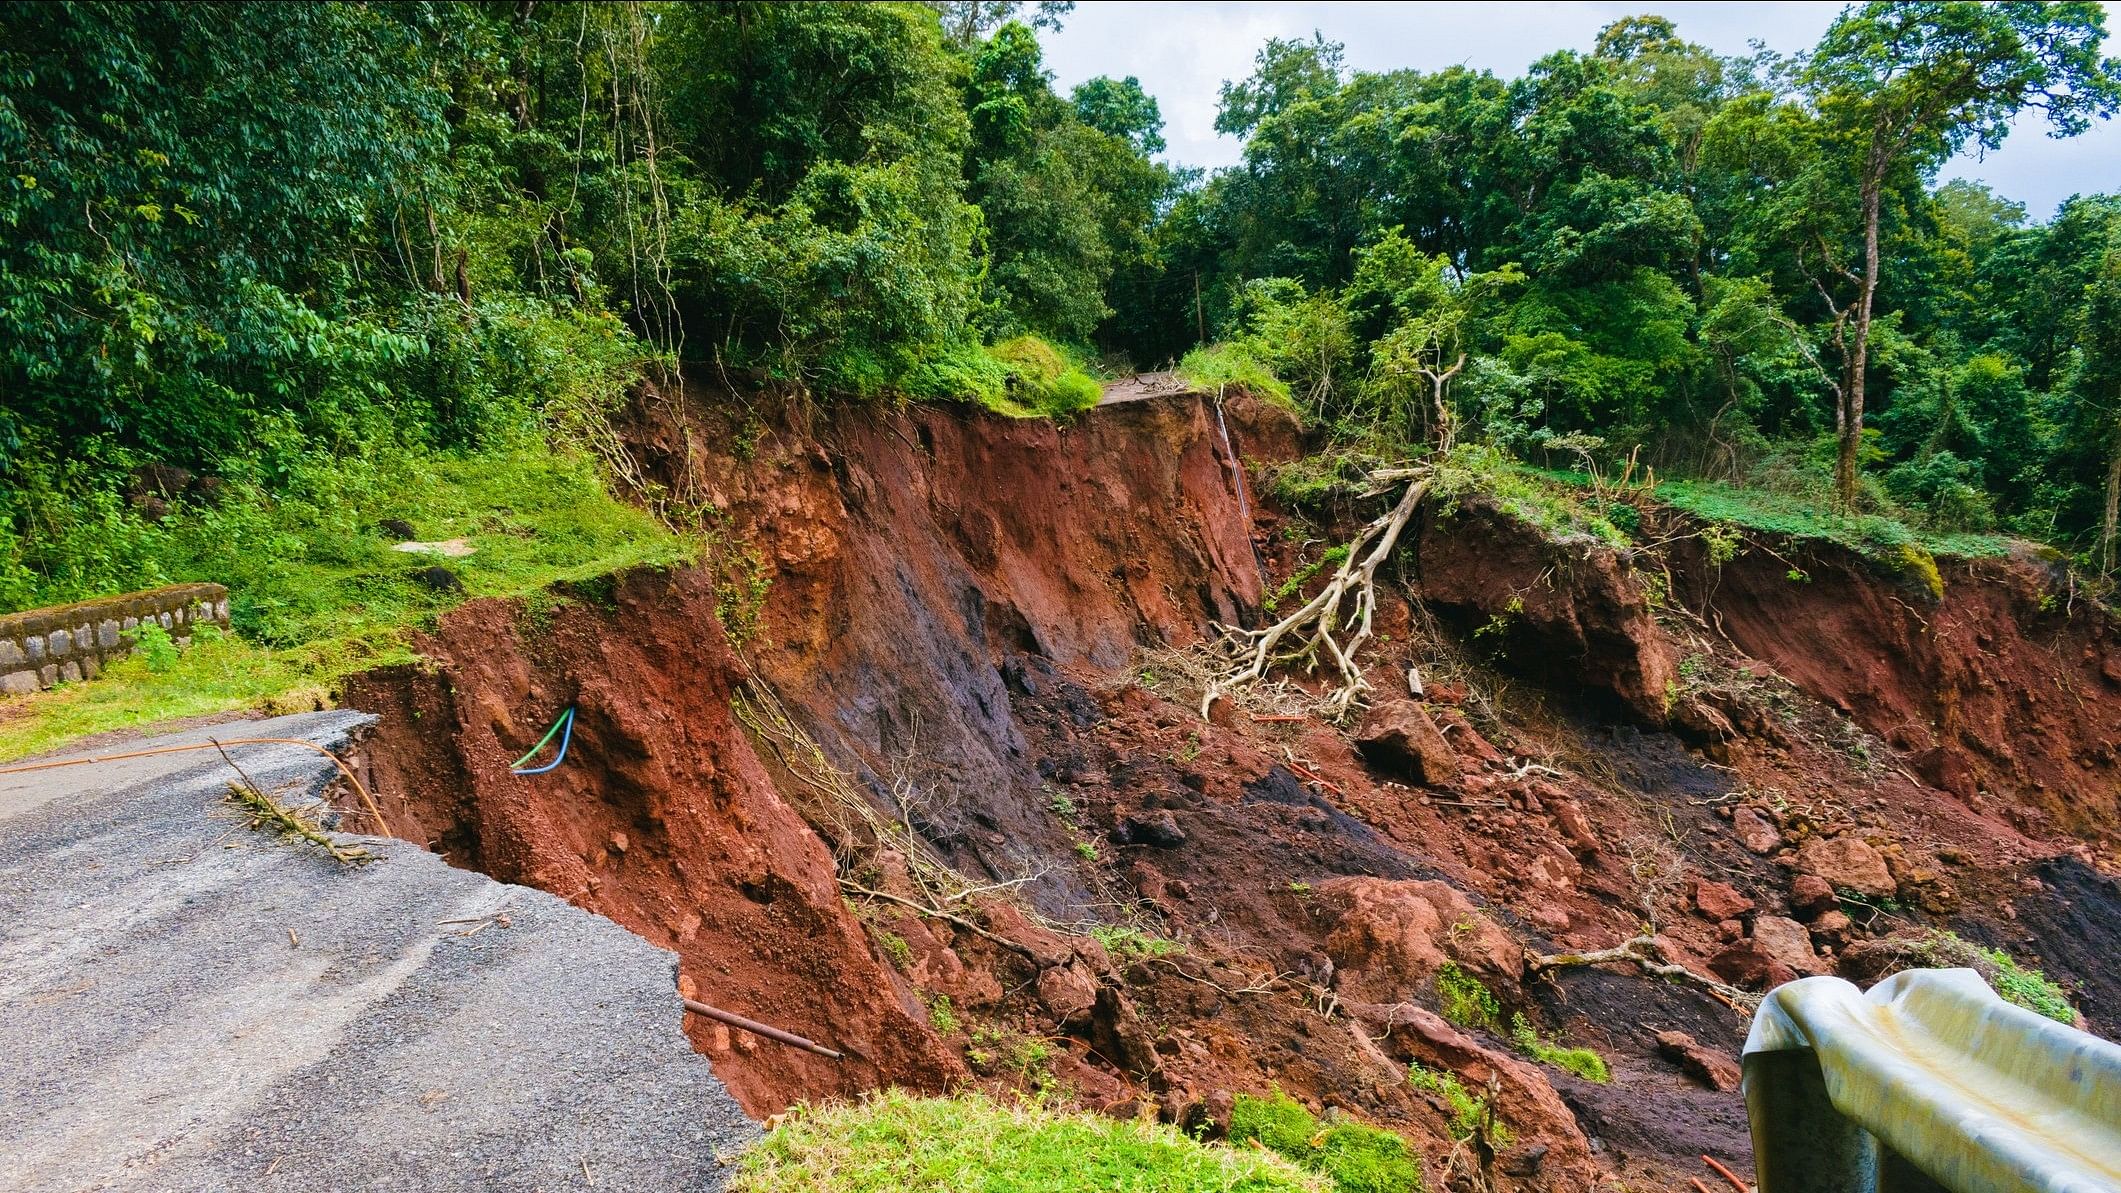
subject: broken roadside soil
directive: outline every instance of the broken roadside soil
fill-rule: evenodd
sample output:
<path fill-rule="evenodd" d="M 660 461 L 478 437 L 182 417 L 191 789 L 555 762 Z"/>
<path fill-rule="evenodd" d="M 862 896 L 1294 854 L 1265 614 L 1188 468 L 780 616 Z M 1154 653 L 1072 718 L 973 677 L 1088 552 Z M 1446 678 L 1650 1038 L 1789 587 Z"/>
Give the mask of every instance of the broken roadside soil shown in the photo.
<path fill-rule="evenodd" d="M 1533 971 L 1531 955 L 1614 946 L 1652 925 L 1665 958 L 1746 989 L 1821 971 L 1874 938 L 1947 926 L 2068 979 L 2094 1029 L 2121 1028 L 2121 979 L 2098 961 L 2121 919 L 2115 880 L 2121 662 L 2105 612 L 2056 606 L 2057 577 L 2031 557 L 1950 567 L 1942 602 L 1859 559 L 1808 549 L 1806 586 L 1785 580 L 1793 544 L 1764 541 L 1718 568 L 1686 543 L 1655 558 L 1548 539 L 1477 500 L 1425 513 L 1396 558 L 1381 606 L 1369 720 L 1337 726 L 1314 715 L 1316 693 L 1297 681 L 1200 713 L 1201 645 L 1219 624 L 1259 625 L 1270 589 L 1347 532 L 1330 511 L 1300 517 L 1238 487 L 1303 446 L 1285 415 L 1238 396 L 1225 402 L 1228 438 L 1202 396 L 1169 394 L 1097 409 L 1069 428 L 928 410 L 833 412 L 735 451 L 708 395 L 641 394 L 627 439 L 660 486 L 719 512 L 712 557 L 692 569 L 634 572 L 535 604 L 472 601 L 419 644 L 428 662 L 358 676 L 345 700 L 383 718 L 361 756 L 394 824 L 457 864 L 558 893 L 677 953 L 680 991 L 841 1048 L 838 1064 L 690 1018 L 692 1038 L 751 1114 L 888 1085 L 1038 1088 L 1080 1105 L 1219 1130 L 1235 1095 L 1281 1089 L 1314 1107 L 1400 1130 L 1423 1152 L 1431 1188 L 1687 1187 L 1703 1152 L 1748 1169 L 1744 1107 L 1728 1081 L 1747 1020 L 1719 996 L 1617 966 Z M 1515 1017 L 1536 1033 L 1603 1052 L 1613 1079 L 1592 1084 L 1512 1048 Z M 566 707 L 578 710 L 568 761 L 544 776 L 514 777 L 508 765 Z M 1466 1131 L 1424 1070 L 1491 1097 L 1509 1136 Z M 1489 1012 L 1442 1017 L 1438 976 L 1472 975 L 1494 995 Z"/>

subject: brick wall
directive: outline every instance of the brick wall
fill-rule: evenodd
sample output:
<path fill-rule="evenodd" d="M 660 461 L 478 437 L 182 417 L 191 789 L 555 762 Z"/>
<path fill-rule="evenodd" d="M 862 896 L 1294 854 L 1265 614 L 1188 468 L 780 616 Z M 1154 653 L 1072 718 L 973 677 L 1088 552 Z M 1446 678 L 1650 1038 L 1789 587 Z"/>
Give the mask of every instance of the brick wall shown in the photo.
<path fill-rule="evenodd" d="M 134 645 L 127 633 L 147 621 L 161 625 L 174 639 L 188 640 L 195 625 L 209 622 L 225 629 L 228 625 L 227 591 L 221 584 L 190 583 L 0 616 L 0 696 L 25 694 L 60 683 L 94 679 L 106 664 L 129 654 Z"/>

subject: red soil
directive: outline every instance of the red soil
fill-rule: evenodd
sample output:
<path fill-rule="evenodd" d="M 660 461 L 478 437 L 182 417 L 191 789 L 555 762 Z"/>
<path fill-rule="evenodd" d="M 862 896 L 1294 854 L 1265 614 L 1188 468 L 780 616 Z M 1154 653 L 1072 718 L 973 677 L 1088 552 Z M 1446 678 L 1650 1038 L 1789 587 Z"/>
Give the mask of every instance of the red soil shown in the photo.
<path fill-rule="evenodd" d="M 1162 397 L 1096 410 L 1071 429 L 938 412 L 840 413 L 734 453 L 718 424 L 648 401 L 629 437 L 662 485 L 712 502 L 725 549 L 719 566 L 634 576 L 543 613 L 473 601 L 421 643 L 432 664 L 361 676 L 347 700 L 383 714 L 366 756 L 391 813 L 455 862 L 558 893 L 677 951 L 685 990 L 848 1051 L 840 1065 L 692 1021 L 693 1038 L 752 1113 L 881 1085 L 1053 1084 L 1084 1104 L 1213 1125 L 1237 1094 L 1271 1089 L 1404 1131 L 1426 1155 L 1433 1189 L 1477 1167 L 1500 1189 L 1586 1189 L 1616 1177 L 1638 1186 L 1683 1189 L 1705 1150 L 1744 1171 L 1748 1144 L 1738 1095 L 1698 1085 L 1655 1038 L 1673 1030 L 1734 1057 L 1745 1021 L 1706 993 L 1616 968 L 1530 972 L 1526 953 L 1615 945 L 1653 917 L 1669 960 L 1764 980 L 1902 924 L 1949 924 L 2079 979 L 2086 1013 L 2110 1032 L 2120 991 L 2071 940 L 2097 945 L 2121 899 L 2070 830 L 2106 845 L 2113 823 L 2111 637 L 2098 617 L 2040 613 L 2030 571 L 1952 569 L 1944 610 L 1926 610 L 1858 561 L 1816 557 L 1798 594 L 1752 553 L 1715 572 L 1682 549 L 1672 561 L 1677 592 L 1702 618 L 1650 603 L 1632 561 L 1603 548 L 1555 544 L 1474 500 L 1422 519 L 1402 557 L 1404 575 L 1456 632 L 1436 627 L 1396 583 L 1381 602 L 1375 702 L 1404 693 L 1410 664 L 1426 676 L 1424 715 L 1456 755 L 1429 783 L 1318 719 L 1257 720 L 1224 702 L 1205 724 L 1173 648 L 1258 616 L 1264 588 L 1347 528 L 1301 526 L 1248 492 L 1246 524 L 1213 407 L 1200 398 Z M 730 710 L 748 666 L 886 817 L 906 823 L 972 882 L 1025 882 L 954 905 L 991 935 L 841 892 L 839 878 L 912 898 L 902 857 L 843 854 L 855 843 Z M 1799 878 L 1812 839 L 1887 870 L 1894 910 L 1827 909 Z M 1495 1095 L 1516 1140 L 1496 1155 L 1454 1138 L 1444 1100 L 1408 1082 L 1410 1061 Z M 741 660 L 717 625 L 715 575 L 744 571 L 737 544 L 749 544 L 770 586 Z M 1605 1053 L 1615 1080 L 1596 1086 L 1511 1051 L 1514 1014 L 1537 1030 Z M 1271 408 L 1234 398 L 1226 410 L 1236 450 L 1253 464 L 1292 456 L 1296 431 Z M 1437 1016 L 1436 976 L 1448 964 L 1481 980 L 1502 1008 L 1493 1025 L 1452 1026 Z M 580 710 L 569 762 L 549 775 L 516 779 L 506 765 L 568 704 Z M 1066 929 L 1127 924 L 1184 942 L 1184 952 L 1150 957 Z"/>

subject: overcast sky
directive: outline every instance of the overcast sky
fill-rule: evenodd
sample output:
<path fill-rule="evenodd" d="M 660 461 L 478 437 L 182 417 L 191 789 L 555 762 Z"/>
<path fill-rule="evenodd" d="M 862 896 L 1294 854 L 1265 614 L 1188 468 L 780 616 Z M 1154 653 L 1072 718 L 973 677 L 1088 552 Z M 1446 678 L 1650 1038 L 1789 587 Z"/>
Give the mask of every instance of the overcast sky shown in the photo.
<path fill-rule="evenodd" d="M 1062 91 L 1089 77 L 1135 75 L 1158 101 L 1166 122 L 1167 159 L 1180 164 L 1216 167 L 1238 163 L 1242 144 L 1213 131 L 1219 84 L 1250 74 L 1255 53 L 1267 37 L 1306 37 L 1315 29 L 1345 44 L 1348 66 L 1359 70 L 1436 69 L 1459 63 L 1514 78 L 1539 57 L 1559 48 L 1591 49 L 1599 28 L 1622 16 L 1653 10 L 1674 19 L 1682 35 L 1725 55 L 1745 53 L 1751 38 L 1785 54 L 1812 45 L 1842 7 L 1839 3 L 1406 3 L 1152 3 L 1082 0 L 1060 33 L 1043 34 L 1048 62 Z M 2077 139 L 2049 139 L 2044 121 L 2034 115 L 1985 161 L 1963 159 L 1948 165 L 1944 176 L 1977 178 L 2044 219 L 2070 194 L 2121 190 L 2121 121 L 2105 121 Z M 2121 40 L 2109 40 L 2108 54 L 2121 50 Z"/>

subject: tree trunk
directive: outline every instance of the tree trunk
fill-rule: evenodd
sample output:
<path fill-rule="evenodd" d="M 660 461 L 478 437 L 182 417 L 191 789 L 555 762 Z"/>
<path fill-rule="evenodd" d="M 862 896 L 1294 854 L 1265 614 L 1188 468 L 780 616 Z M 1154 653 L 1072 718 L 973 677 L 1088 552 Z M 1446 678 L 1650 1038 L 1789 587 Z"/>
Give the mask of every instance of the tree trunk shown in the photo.
<path fill-rule="evenodd" d="M 2103 574 L 2111 574 L 2114 566 L 2114 551 L 2117 532 L 2117 516 L 2121 516 L 2121 427 L 2117 427 L 2110 455 L 2101 530 L 2101 566 Z"/>
<path fill-rule="evenodd" d="M 1844 415 L 1836 420 L 1840 438 L 1836 474 L 1836 490 L 1843 506 L 1852 507 L 1856 497 L 1859 450 L 1863 434 L 1868 341 L 1879 269 L 1879 229 L 1883 171 L 1875 164 L 1866 174 L 1862 198 L 1865 239 L 1865 263 L 1855 320 L 1854 341 L 1846 356 L 1847 368 L 1843 388 Z"/>

